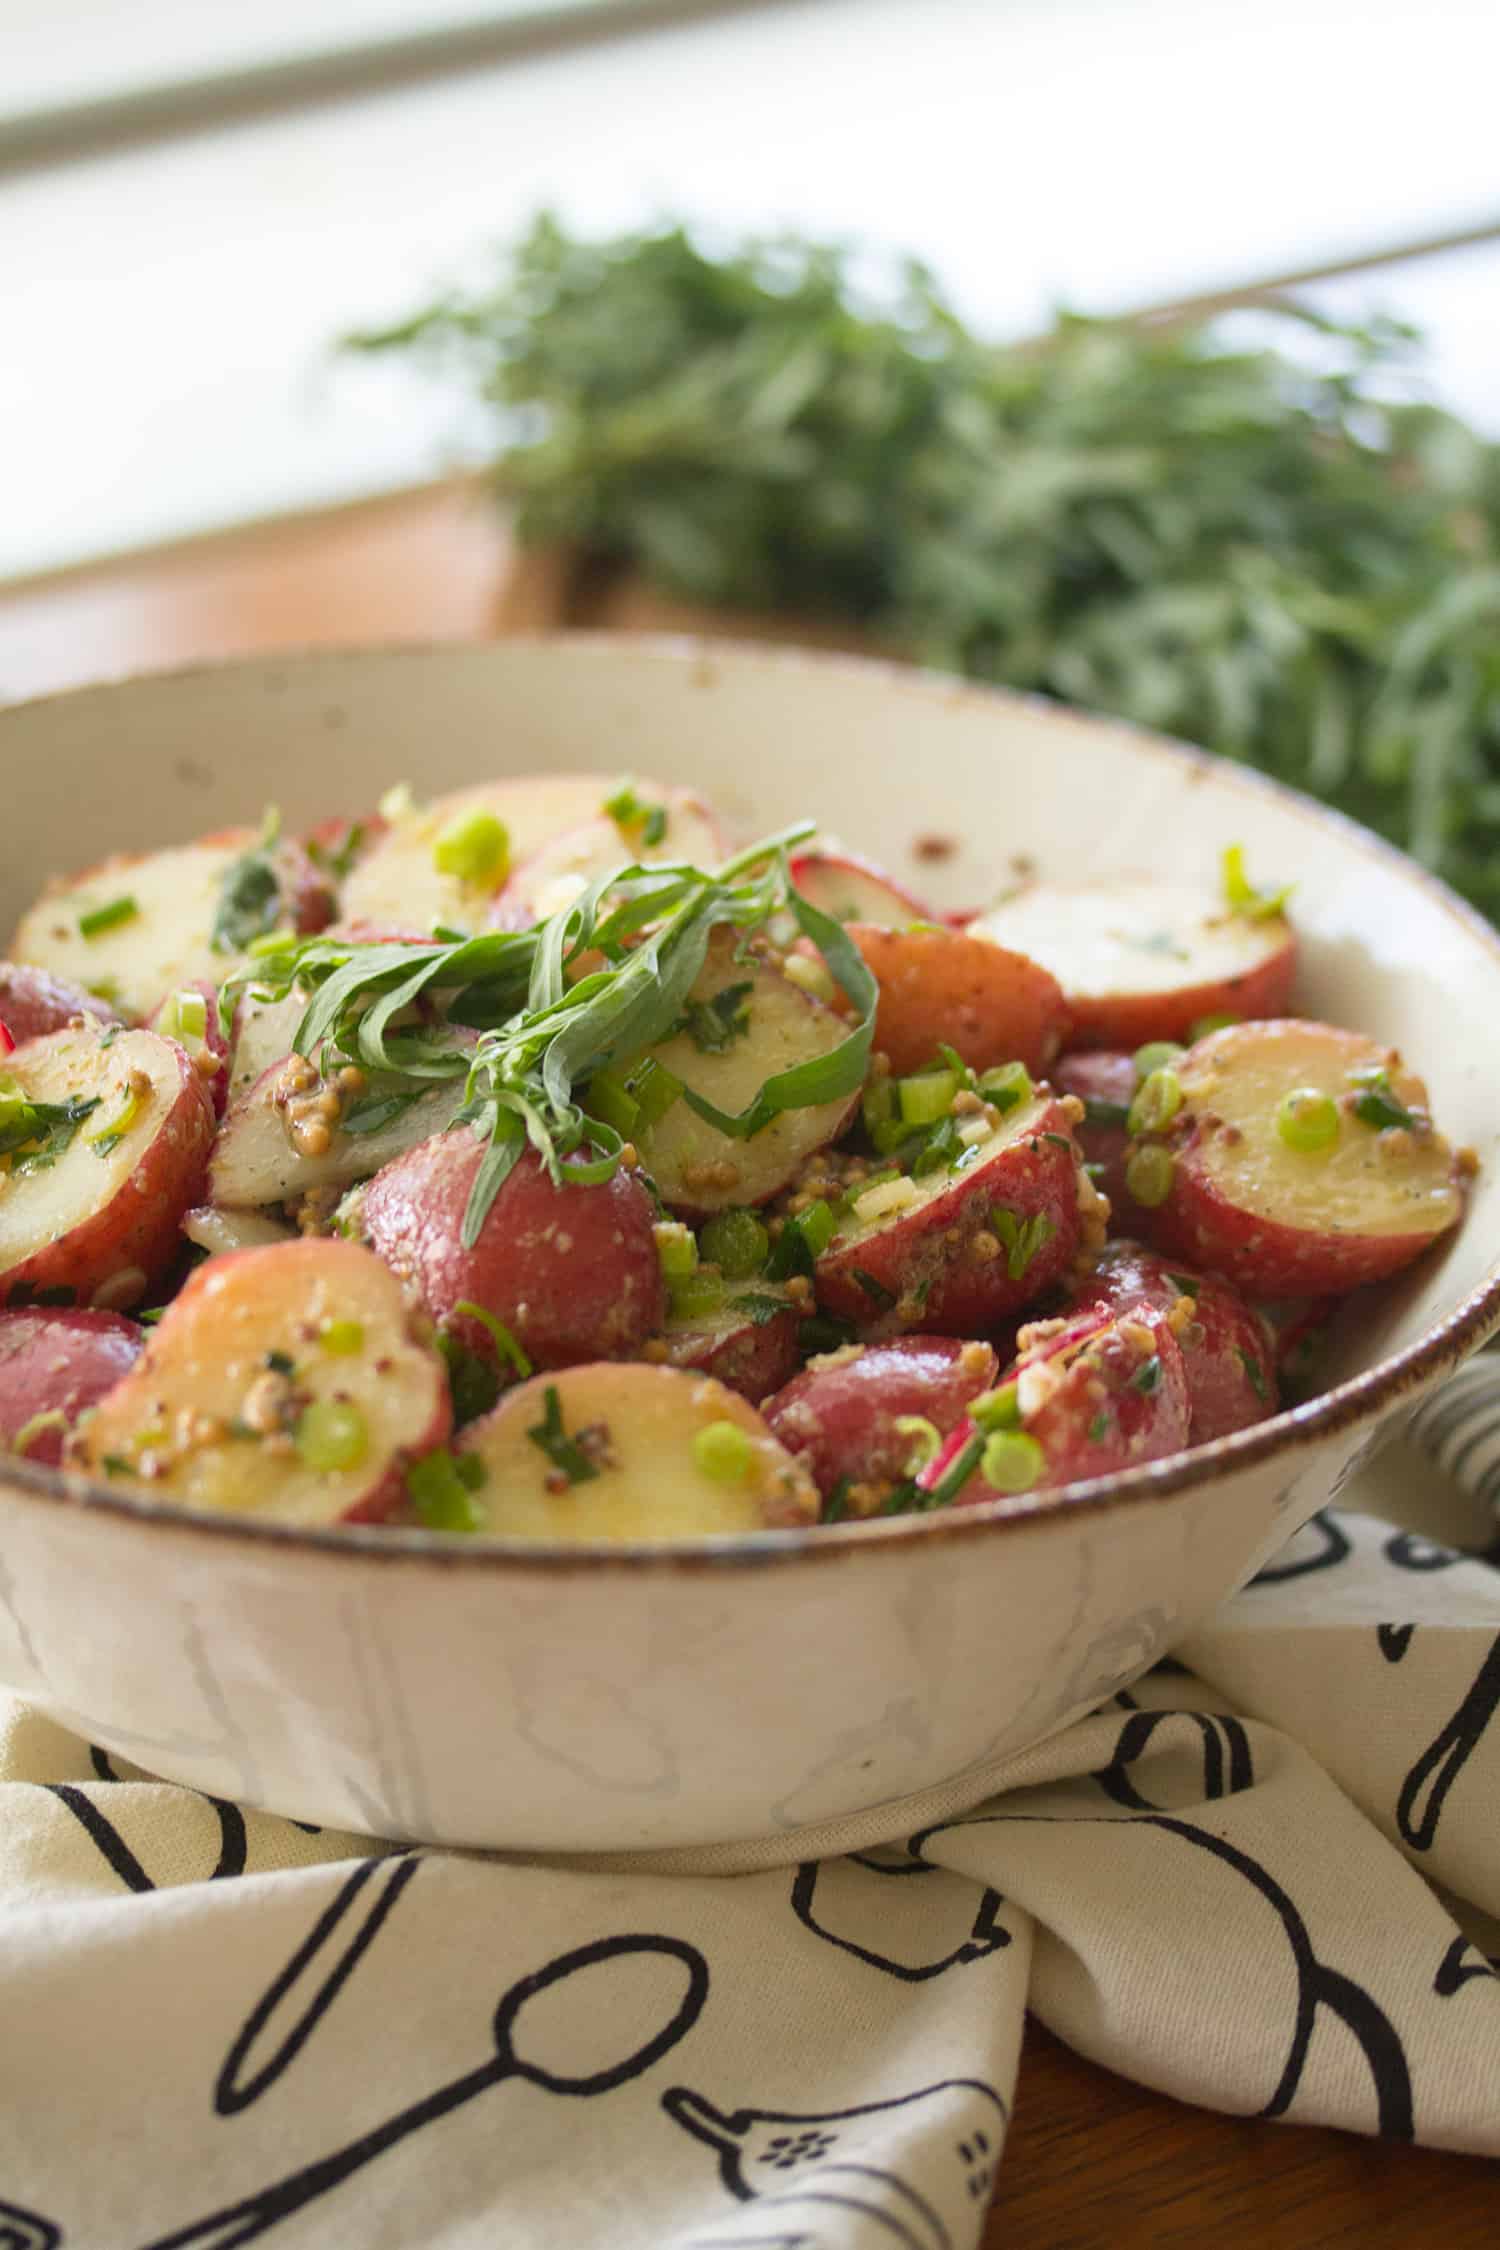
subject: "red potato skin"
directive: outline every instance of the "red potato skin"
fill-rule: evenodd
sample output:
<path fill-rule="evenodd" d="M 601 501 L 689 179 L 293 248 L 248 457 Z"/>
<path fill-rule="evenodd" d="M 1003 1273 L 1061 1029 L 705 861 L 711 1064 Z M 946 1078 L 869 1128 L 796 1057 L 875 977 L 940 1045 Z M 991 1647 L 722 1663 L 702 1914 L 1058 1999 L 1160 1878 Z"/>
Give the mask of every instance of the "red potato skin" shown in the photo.
<path fill-rule="evenodd" d="M 1177 1264 L 1132 1241 L 1108 1244 L 1093 1272 L 1074 1289 L 1064 1314 L 1095 1309 L 1117 1315 L 1146 1311 L 1168 1313 L 1183 1296 L 1171 1276 L 1192 1282 L 1196 1308 L 1194 1318 L 1177 1331 L 1188 1386 L 1190 1443 L 1198 1445 L 1262 1421 L 1277 1411 L 1279 1401 L 1275 1348 L 1267 1322 L 1228 1282 Z"/>
<path fill-rule="evenodd" d="M 1143 1393 L 1133 1382 L 1146 1357 L 1124 1336 L 1119 1321 L 1086 1315 L 1007 1370 L 1007 1378 L 1076 1344 L 1089 1347 L 1089 1361 L 1075 1361 L 1056 1390 L 1021 1425 L 1042 1449 L 1045 1467 L 1031 1493 L 1097 1477 L 1117 1474 L 1184 1449 L 1188 1442 L 1189 1415 L 1187 1383 L 1181 1351 L 1167 1322 L 1150 1315 L 1138 1316 L 1151 1331 L 1152 1348 L 1161 1363 L 1156 1389 Z M 967 1421 L 957 1428 L 922 1482 L 934 1483 L 974 1431 Z M 977 1471 L 962 1488 L 953 1504 L 965 1506 L 996 1499 L 996 1492 Z M 1109 1430 L 1102 1438 L 1090 1434 L 1101 1411 L 1108 1415 Z"/>
<path fill-rule="evenodd" d="M 1226 1013 L 1246 1022 L 1286 1014 L 1290 1007 L 1298 960 L 1296 935 L 1288 928 L 1285 945 L 1244 974 L 1160 993 L 1085 997 L 1070 993 L 1067 1002 L 1071 1018 L 1070 1043 L 1076 1047 L 1133 1051 L 1142 1045 L 1165 1039 L 1190 1044 L 1194 1026 L 1205 1018 Z"/>
<path fill-rule="evenodd" d="M 1021 1060 L 1034 1076 L 1043 1076 L 1062 1045 L 1069 1016 L 1061 988 L 1049 972 L 1027 957 L 987 940 L 943 928 L 896 930 L 851 921 L 846 927 L 880 987 L 873 1043 L 900 1076 L 930 1065 L 940 1042 L 951 1045 L 971 1068 L 980 1071 L 1010 1060 Z"/>
<path fill-rule="evenodd" d="M 1081 1159 L 1064 1109 L 1054 1099 L 1040 1112 L 1035 1129 L 1026 1139 L 1009 1144 L 912 1213 L 897 1215 L 878 1231 L 854 1242 L 837 1234 L 815 1265 L 815 1293 L 824 1308 L 875 1334 L 903 1331 L 951 1336 L 985 1334 L 1070 1274 L 1079 1247 L 1078 1169 Z M 974 1237 L 990 1231 L 990 1211 L 998 1202 L 1013 1210 L 1022 1222 L 1041 1214 L 1054 1228 L 1019 1277 L 1012 1280 L 1004 1253 L 982 1261 L 973 1255 Z M 858 1268 L 897 1301 L 882 1311 L 855 1275 Z M 924 1282 L 930 1285 L 920 1308 L 907 1313 L 903 1305 Z"/>
<path fill-rule="evenodd" d="M 847 870 L 888 893 L 892 914 L 891 927 L 904 927 L 913 921 L 936 922 L 941 919 L 929 905 L 918 899 L 878 864 L 855 852 L 841 849 L 827 852 L 816 851 L 793 856 L 789 864 L 793 885 L 801 891 L 809 880 L 822 877 L 825 872 Z"/>
<path fill-rule="evenodd" d="M 0 1454 L 37 1414 L 60 1411 L 65 1423 L 38 1433 L 25 1447 L 26 1460 L 53 1467 L 61 1461 L 65 1437 L 83 1413 L 107 1394 L 132 1369 L 144 1343 L 144 1331 L 134 1322 L 108 1311 L 55 1307 L 40 1307 L 0 1311 Z"/>
<path fill-rule="evenodd" d="M 38 968 L 0 961 L 0 1022 L 6 1026 L 17 1045 L 67 1027 L 73 1018 L 82 1015 L 106 1025 L 117 1024 L 123 1020 L 112 1006 L 81 988 Z"/>
<path fill-rule="evenodd" d="M 925 1417 L 944 1437 L 964 1420 L 972 1400 L 994 1385 L 998 1363 L 990 1346 L 953 1337 L 907 1336 L 835 1353 L 805 1369 L 762 1405 L 766 1421 L 785 1448 L 801 1458 L 825 1499 L 842 1477 L 864 1484 L 893 1483 L 904 1477 L 913 1439 L 895 1428 L 898 1417 Z"/>
<path fill-rule="evenodd" d="M 534 1151 L 525 1152 L 500 1190 L 473 1250 L 463 1248 L 463 1215 L 484 1148 L 462 1128 L 430 1138 L 388 1165 L 368 1184 L 361 1220 L 369 1244 L 400 1277 L 415 1284 L 437 1324 L 482 1357 L 493 1358 L 493 1341 L 480 1323 L 454 1310 L 463 1299 L 482 1306 L 507 1325 L 537 1367 L 550 1370 L 592 1360 L 633 1357 L 666 1319 L 666 1292 L 653 1230 L 656 1209 L 640 1179 L 623 1169 L 602 1184 L 554 1186 Z"/>
<path fill-rule="evenodd" d="M 70 1289 L 84 1303 L 125 1269 L 140 1268 L 147 1289 L 171 1267 L 181 1251 L 180 1222 L 186 1211 L 205 1197 L 207 1165 L 215 1130 L 212 1097 L 184 1051 L 166 1041 L 177 1059 L 179 1086 L 172 1108 L 121 1189 L 92 1217 L 54 1241 L 39 1245 L 33 1254 L 0 1276 L 0 1306 L 57 1289 Z"/>
<path fill-rule="evenodd" d="M 1137 1089 L 1137 1078 L 1132 1054 L 1106 1050 L 1069 1052 L 1060 1057 L 1050 1073 L 1058 1092 L 1086 1101 L 1107 1101 L 1128 1107 Z M 1125 1125 L 1095 1124 L 1086 1119 L 1073 1127 L 1085 1160 L 1103 1167 L 1096 1182 L 1111 1204 L 1111 1228 L 1128 1233 L 1139 1232 L 1137 1208 L 1125 1185 L 1124 1166 L 1129 1134 Z"/>
<path fill-rule="evenodd" d="M 709 1375 L 757 1407 L 789 1381 L 798 1366 L 800 1319 L 792 1306 L 758 1326 L 749 1320 L 726 1335 L 708 1330 L 679 1329 L 662 1338 L 666 1354 L 664 1363 L 681 1370 Z"/>

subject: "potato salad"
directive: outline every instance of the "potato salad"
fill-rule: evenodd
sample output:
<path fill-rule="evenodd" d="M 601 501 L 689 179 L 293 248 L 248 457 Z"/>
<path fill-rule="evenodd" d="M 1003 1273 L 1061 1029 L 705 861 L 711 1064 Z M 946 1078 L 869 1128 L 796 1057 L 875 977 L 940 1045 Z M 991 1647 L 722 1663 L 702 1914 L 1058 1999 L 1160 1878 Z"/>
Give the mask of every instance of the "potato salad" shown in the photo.
<path fill-rule="evenodd" d="M 1308 1392 L 1331 1308 L 1420 1257 L 1460 1222 L 1472 1156 L 1443 1138 L 1420 1077 L 1378 1037 L 1297 1014 L 1298 946 L 1285 892 L 1257 887 L 1232 840 L 1212 881 L 1028 882 L 982 913 L 948 916 L 806 822 L 740 847 L 697 795 L 641 778 L 551 774 L 478 785 L 428 803 L 398 785 L 368 814 L 288 836 L 277 818 L 52 880 L 15 930 L 0 969 L 0 1450 L 163 1504 L 293 1526 L 392 1525 L 511 1540 L 634 1542 L 775 1531 L 997 1503 L 1013 1509 L 1231 1435 Z"/>

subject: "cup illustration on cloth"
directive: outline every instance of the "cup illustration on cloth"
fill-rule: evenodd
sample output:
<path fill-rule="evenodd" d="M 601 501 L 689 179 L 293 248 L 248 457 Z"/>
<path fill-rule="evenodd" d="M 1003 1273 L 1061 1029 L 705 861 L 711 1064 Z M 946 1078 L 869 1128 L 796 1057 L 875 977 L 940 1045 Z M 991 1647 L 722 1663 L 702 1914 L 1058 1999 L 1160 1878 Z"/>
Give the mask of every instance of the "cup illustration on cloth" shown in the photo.
<path fill-rule="evenodd" d="M 788 2236 L 812 2247 L 821 2237 L 821 2222 L 847 2221 L 851 2212 L 877 2219 L 893 2250 L 949 2250 L 971 2239 L 994 2179 L 1006 2123 L 1006 2105 L 992 2088 L 978 2080 L 954 2078 L 880 2102 L 817 2114 L 745 2108 L 724 2112 L 692 2088 L 674 2087 L 663 2098 L 663 2105 L 681 2127 L 716 2151 L 722 2185 L 738 2200 L 776 2209 L 777 2220 L 800 2223 Z"/>

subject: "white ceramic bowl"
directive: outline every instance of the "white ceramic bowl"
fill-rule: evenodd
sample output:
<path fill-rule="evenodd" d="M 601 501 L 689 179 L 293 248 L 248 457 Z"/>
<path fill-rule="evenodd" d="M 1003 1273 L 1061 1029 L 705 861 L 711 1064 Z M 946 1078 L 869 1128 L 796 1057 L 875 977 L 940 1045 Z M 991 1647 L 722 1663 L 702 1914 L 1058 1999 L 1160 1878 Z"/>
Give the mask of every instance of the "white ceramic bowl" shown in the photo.
<path fill-rule="evenodd" d="M 1446 1248 L 1347 1313 L 1329 1394 L 1197 1453 L 1035 1501 L 670 1549 L 554 1550 L 369 1530 L 316 1534 L 191 1516 L 12 1461 L 0 1473 L 0 1681 L 87 1737 L 164 1775 L 306 1820 L 455 1844 L 610 1850 L 750 1839 L 878 1806 L 1025 1748 L 1126 1684 L 1244 1579 L 1351 1473 L 1385 1416 L 1416 1401 L 1500 1322 L 1500 1059 L 1500 939 L 1440 886 L 1362 831 L 1253 776 L 1111 723 L 875 664 L 688 644 L 569 638 L 474 647 L 268 659 L 84 691 L 0 713 L 0 927 L 53 870 L 254 818 L 274 800 L 291 826 L 365 805 L 397 778 L 431 792 L 488 775 L 552 767 L 641 772 L 701 786 L 746 835 L 810 814 L 945 903 L 984 902 L 1023 856 L 1060 877 L 1152 868 L 1214 877 L 1222 844 L 1241 840 L 1258 880 L 1296 881 L 1305 1007 L 1397 1043 L 1428 1077 L 1443 1127 L 1483 1159 L 1466 1224 Z M 953 841 L 942 862 L 915 855 L 917 836 Z"/>

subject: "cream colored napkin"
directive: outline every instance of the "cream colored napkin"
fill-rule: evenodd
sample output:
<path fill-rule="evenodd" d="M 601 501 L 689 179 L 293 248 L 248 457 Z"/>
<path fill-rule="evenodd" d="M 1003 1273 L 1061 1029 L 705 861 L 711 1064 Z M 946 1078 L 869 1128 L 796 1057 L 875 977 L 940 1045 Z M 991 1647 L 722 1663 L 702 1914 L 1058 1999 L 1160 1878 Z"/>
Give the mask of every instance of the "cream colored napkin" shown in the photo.
<path fill-rule="evenodd" d="M 1059 1738 L 1011 1764 L 994 1798 L 918 1831 L 897 1809 L 888 1845 L 736 1875 L 511 1861 L 371 1844 L 250 1812 L 150 1778 L 14 1706 L 0 1736 L 0 2245 L 5 2250 L 221 2250 L 267 2237 L 278 2250 L 967 2250 L 978 2241 L 1003 2153 L 1026 2006 L 1080 2052 L 1192 2103 L 1500 2156 L 1500 1931 L 1500 1659 L 1500 1572 L 1366 1516 L 1326 1513 L 1164 1667 Z"/>

